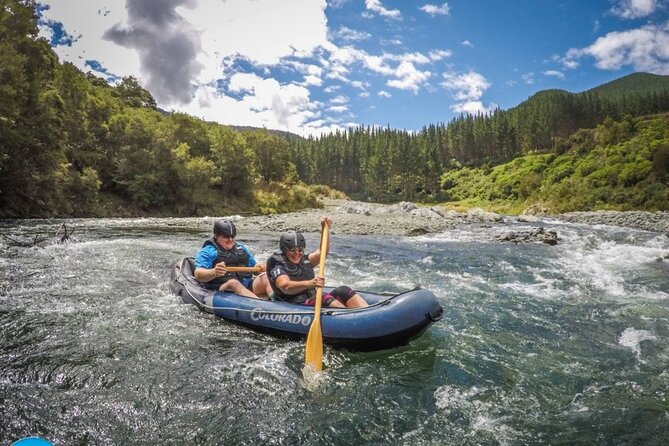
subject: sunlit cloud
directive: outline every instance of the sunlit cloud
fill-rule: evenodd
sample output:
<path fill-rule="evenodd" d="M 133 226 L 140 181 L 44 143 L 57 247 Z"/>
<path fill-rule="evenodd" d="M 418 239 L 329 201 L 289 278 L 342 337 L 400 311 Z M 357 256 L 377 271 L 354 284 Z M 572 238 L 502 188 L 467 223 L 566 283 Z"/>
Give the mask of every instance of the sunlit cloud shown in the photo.
<path fill-rule="evenodd" d="M 481 98 L 486 90 L 490 87 L 490 83 L 486 80 L 484 76 L 474 71 L 459 74 L 452 72 L 443 73 L 444 80 L 441 82 L 441 86 L 446 89 L 455 92 L 453 98 L 460 102 L 450 106 L 454 112 L 474 114 L 479 113 L 487 113 L 493 110 L 496 106 L 492 103 L 488 108 L 483 105 Z"/>
<path fill-rule="evenodd" d="M 564 79 L 565 75 L 561 72 L 556 70 L 547 70 L 542 72 L 545 76 L 551 77 L 555 77 L 560 79 Z"/>
<path fill-rule="evenodd" d="M 372 34 L 362 31 L 357 31 L 349 28 L 345 26 L 341 26 L 338 30 L 332 33 L 332 37 L 335 39 L 338 39 L 344 42 L 356 42 L 366 40 L 370 38 Z"/>
<path fill-rule="evenodd" d="M 366 8 L 370 11 L 384 17 L 394 19 L 401 19 L 401 12 L 397 9 L 393 9 L 391 10 L 386 8 L 382 5 L 380 0 L 365 0 L 365 4 Z"/>
<path fill-rule="evenodd" d="M 661 25 L 647 25 L 640 28 L 627 31 L 616 31 L 599 38 L 590 46 L 583 48 L 573 48 L 568 51 L 562 61 L 564 66 L 571 68 L 578 65 L 578 60 L 587 57 L 595 58 L 595 66 L 601 69 L 610 70 L 617 70 L 627 65 L 638 71 L 644 71 L 657 74 L 669 74 L 669 21 Z"/>
<path fill-rule="evenodd" d="M 451 57 L 452 55 L 452 51 L 448 50 L 433 50 L 429 52 L 429 57 L 432 61 L 436 61 Z"/>
<path fill-rule="evenodd" d="M 418 8 L 422 11 L 432 16 L 441 15 L 445 16 L 450 14 L 450 9 L 448 3 L 444 3 L 441 5 L 426 4 Z"/>
<path fill-rule="evenodd" d="M 612 13 L 624 19 L 635 19 L 648 16 L 655 12 L 658 6 L 657 0 L 616 0 L 616 4 L 611 10 Z"/>
<path fill-rule="evenodd" d="M 521 76 L 522 81 L 526 84 L 531 85 L 535 83 L 535 79 L 533 71 L 528 73 L 526 73 Z"/>

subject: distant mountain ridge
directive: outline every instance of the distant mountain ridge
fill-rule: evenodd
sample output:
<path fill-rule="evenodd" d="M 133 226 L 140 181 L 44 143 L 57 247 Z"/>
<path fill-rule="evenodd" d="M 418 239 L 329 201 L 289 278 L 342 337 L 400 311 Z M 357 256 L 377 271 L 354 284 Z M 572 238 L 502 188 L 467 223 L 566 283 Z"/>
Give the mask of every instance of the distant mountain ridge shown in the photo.
<path fill-rule="evenodd" d="M 641 72 L 631 74 L 581 92 L 572 92 L 562 89 L 548 89 L 538 91 L 517 105 L 506 110 L 512 113 L 518 113 L 527 108 L 534 110 L 534 102 L 555 102 L 565 98 L 577 100 L 584 97 L 595 95 L 605 100 L 613 102 L 620 101 L 627 97 L 638 96 L 642 97 L 654 94 L 669 94 L 669 75 L 659 75 Z M 295 138 L 303 139 L 300 135 L 287 131 L 267 129 L 270 133 L 288 139 Z M 247 131 L 260 130 L 260 127 L 230 125 L 233 129 L 242 132 Z"/>
<path fill-rule="evenodd" d="M 659 75 L 639 72 L 628 75 L 593 88 L 580 94 L 594 93 L 613 100 L 620 99 L 625 95 L 643 95 L 662 92 L 669 89 L 669 75 Z"/>
<path fill-rule="evenodd" d="M 638 72 L 640 73 L 633 73 L 582 92 L 572 92 L 562 89 L 550 89 L 538 91 L 527 99 L 516 106 L 507 110 L 511 112 L 534 106 L 534 102 L 547 100 L 551 101 L 557 98 L 579 99 L 589 96 L 596 96 L 604 100 L 615 102 L 634 96 L 639 96 L 643 97 L 655 94 L 660 94 L 669 92 L 669 75 L 660 75 Z"/>

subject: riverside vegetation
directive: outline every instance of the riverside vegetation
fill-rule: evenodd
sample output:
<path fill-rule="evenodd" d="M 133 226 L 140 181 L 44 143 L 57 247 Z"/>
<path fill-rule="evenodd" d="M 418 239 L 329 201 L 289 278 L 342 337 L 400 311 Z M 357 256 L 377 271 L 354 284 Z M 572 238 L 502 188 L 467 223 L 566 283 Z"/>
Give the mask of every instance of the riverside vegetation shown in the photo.
<path fill-rule="evenodd" d="M 46 40 L 37 37 L 37 4 L 27 0 L 8 0 L 0 15 L 0 218 L 70 216 L 196 216 L 241 213 L 268 214 L 321 206 L 318 196 L 345 197 L 383 202 L 414 201 L 466 207 L 479 206 L 506 213 L 533 212 L 555 213 L 582 210 L 669 210 L 669 77 L 637 73 L 579 94 L 558 90 L 540 92 L 513 109 L 483 115 L 459 117 L 447 124 L 432 124 L 415 133 L 402 130 L 360 127 L 307 139 L 284 132 L 226 126 L 159 109 L 150 93 L 133 77 L 102 79 L 66 63 L 60 63 Z"/>

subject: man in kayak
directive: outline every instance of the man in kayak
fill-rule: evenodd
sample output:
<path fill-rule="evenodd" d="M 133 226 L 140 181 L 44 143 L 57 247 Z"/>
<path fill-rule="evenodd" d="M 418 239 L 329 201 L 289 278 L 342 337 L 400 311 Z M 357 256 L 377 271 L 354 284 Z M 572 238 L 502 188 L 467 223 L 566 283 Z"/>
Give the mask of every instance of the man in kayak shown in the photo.
<path fill-rule="evenodd" d="M 314 267 L 319 264 L 321 254 L 320 248 L 308 254 L 305 253 L 306 243 L 304 236 L 300 232 L 288 231 L 281 236 L 279 245 L 280 251 L 274 253 L 267 261 L 267 269 L 269 276 L 269 281 L 275 298 L 286 302 L 314 306 L 316 295 L 315 288 L 324 286 L 324 279 L 315 276 Z M 367 307 L 368 305 L 362 297 L 352 289 L 346 286 L 341 286 L 322 296 L 322 306 L 349 308 Z M 327 222 L 331 227 L 332 221 L 329 217 L 323 217 L 322 222 Z M 329 252 L 329 245 L 326 250 Z"/>
<path fill-rule="evenodd" d="M 253 278 L 251 273 L 241 272 L 228 272 L 225 267 L 242 266 L 254 267 L 258 263 L 246 246 L 235 241 L 237 231 L 234 223 L 228 220 L 219 220 L 214 223 L 213 232 L 213 238 L 204 242 L 203 246 L 196 252 L 194 274 L 196 279 L 202 283 L 208 289 L 227 291 L 243 296 L 257 298 L 261 295 L 268 296 L 272 291 L 265 273 Z M 265 267 L 260 265 L 263 272 Z"/>

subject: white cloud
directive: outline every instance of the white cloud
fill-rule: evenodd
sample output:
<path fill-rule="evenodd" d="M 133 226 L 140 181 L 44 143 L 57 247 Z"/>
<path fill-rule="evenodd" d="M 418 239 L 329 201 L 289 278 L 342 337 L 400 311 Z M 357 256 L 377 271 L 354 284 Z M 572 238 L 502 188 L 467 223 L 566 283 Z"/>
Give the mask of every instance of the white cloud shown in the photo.
<path fill-rule="evenodd" d="M 367 40 L 371 37 L 371 34 L 366 32 L 353 30 L 345 26 L 341 26 L 337 31 L 332 33 L 333 37 L 340 39 L 345 42 L 351 42 Z"/>
<path fill-rule="evenodd" d="M 414 94 L 424 87 L 431 76 L 431 72 L 418 70 L 414 64 L 427 64 L 431 59 L 417 52 L 398 55 L 388 54 L 381 56 L 374 56 L 358 51 L 358 53 L 366 67 L 375 72 L 390 78 L 386 84 L 391 87 L 404 90 L 411 90 Z M 396 67 L 391 66 L 389 62 L 398 62 Z"/>
<path fill-rule="evenodd" d="M 349 102 L 349 100 L 346 96 L 340 95 L 338 95 L 330 101 L 333 104 L 345 104 Z"/>
<path fill-rule="evenodd" d="M 139 78 L 140 58 L 138 53 L 131 49 L 125 48 L 102 38 L 105 31 L 120 22 L 126 22 L 128 17 L 125 7 L 125 0 L 108 0 L 105 12 L 100 11 L 100 5 L 95 2 L 81 2 L 77 0 L 61 0 L 41 3 L 48 4 L 49 9 L 43 12 L 44 18 L 65 24 L 66 30 L 78 39 L 70 46 L 60 46 L 53 48 L 61 60 L 70 62 L 85 72 L 92 71 L 99 76 L 105 73 L 97 72 L 86 65 L 86 60 L 100 58 L 104 56 L 103 65 L 108 71 L 120 77 L 134 75 Z M 40 28 L 40 36 L 50 38 L 52 31 L 48 28 Z"/>
<path fill-rule="evenodd" d="M 616 5 L 611 10 L 612 13 L 624 19 L 633 19 L 645 17 L 654 13 L 658 6 L 657 0 L 617 0 Z"/>
<path fill-rule="evenodd" d="M 578 66 L 578 59 L 588 56 L 592 57 L 596 60 L 595 64 L 598 68 L 608 70 L 617 70 L 625 66 L 631 66 L 637 71 L 644 71 L 659 74 L 669 74 L 669 21 L 661 25 L 647 25 L 640 28 L 627 31 L 616 31 L 599 38 L 589 47 L 569 50 L 563 60 L 563 66 L 568 67 Z"/>
<path fill-rule="evenodd" d="M 369 55 L 365 53 L 361 55 L 364 63 L 366 67 L 376 72 L 385 76 L 391 76 L 394 74 L 394 70 L 386 62 L 383 56 L 377 56 Z"/>
<path fill-rule="evenodd" d="M 351 81 L 350 84 L 352 87 L 365 90 L 368 86 L 369 88 L 369 84 L 368 82 L 360 81 Z"/>
<path fill-rule="evenodd" d="M 402 61 L 395 72 L 397 79 L 392 79 L 387 81 L 388 86 L 404 90 L 409 90 L 416 94 L 417 94 L 419 90 L 427 81 L 432 74 L 428 71 L 423 71 L 417 70 L 413 62 L 407 61 Z"/>
<path fill-rule="evenodd" d="M 455 91 L 453 98 L 460 102 L 450 107 L 456 112 L 474 114 L 479 112 L 483 113 L 487 113 L 493 110 L 496 106 L 492 103 L 490 107 L 485 107 L 480 100 L 486 90 L 490 87 L 490 83 L 486 80 L 484 76 L 474 71 L 460 74 L 452 72 L 446 72 L 442 74 L 444 79 L 441 83 L 441 86 L 448 90 Z"/>
<path fill-rule="evenodd" d="M 328 0 L 328 5 L 329 7 L 334 9 L 338 9 L 344 6 L 349 0 Z"/>
<path fill-rule="evenodd" d="M 470 47 L 474 47 L 473 43 L 472 43 L 468 40 L 464 40 L 461 44 L 464 46 Z"/>
<path fill-rule="evenodd" d="M 485 107 L 481 101 L 467 101 L 462 103 L 456 104 L 450 107 L 454 112 L 459 113 L 464 113 L 474 115 L 479 114 L 477 113 L 487 114 L 493 111 L 497 107 L 494 103 L 489 107 Z"/>
<path fill-rule="evenodd" d="M 332 106 L 328 108 L 328 112 L 329 111 L 337 113 L 343 113 L 347 111 L 348 111 L 348 107 L 345 105 L 340 105 L 338 106 Z"/>
<path fill-rule="evenodd" d="M 522 75 L 521 77 L 524 83 L 530 85 L 534 84 L 535 80 L 533 71 Z"/>
<path fill-rule="evenodd" d="M 320 86 L 323 84 L 323 80 L 320 77 L 312 75 L 308 75 L 304 77 L 304 85 Z"/>
<path fill-rule="evenodd" d="M 468 100 L 479 99 L 490 86 L 485 77 L 480 74 L 473 71 L 467 73 L 461 74 L 450 72 L 443 73 L 444 81 L 440 84 L 447 90 L 456 90 L 455 99 L 462 100 Z"/>
<path fill-rule="evenodd" d="M 324 13 L 325 1 L 304 2 L 300 0 L 285 0 L 278 2 L 271 0 L 228 0 L 221 2 L 201 2 L 198 8 L 181 13 L 202 32 L 203 56 L 209 61 L 208 65 L 216 69 L 217 61 L 225 57 L 240 54 L 256 63 L 266 65 L 276 64 L 284 57 L 296 54 L 309 54 L 317 48 L 327 43 L 327 21 Z M 296 17 L 295 10 L 300 10 L 300 18 Z"/>
<path fill-rule="evenodd" d="M 381 55 L 371 55 L 364 51 L 351 46 L 339 47 L 329 45 L 328 57 L 323 56 L 320 62 L 324 69 L 326 78 L 338 80 L 356 88 L 367 88 L 370 84 L 357 80 L 349 79 L 353 66 L 359 64 L 371 71 L 387 78 L 387 85 L 395 88 L 413 91 L 415 93 L 425 86 L 431 75 L 430 71 L 417 69 L 416 65 L 431 63 L 432 59 L 418 52 L 399 54 L 385 53 Z M 436 53 L 436 57 L 444 57 L 447 53 Z"/>
<path fill-rule="evenodd" d="M 429 57 L 432 61 L 436 61 L 451 57 L 453 53 L 449 50 L 433 50 L 429 52 Z"/>
<path fill-rule="evenodd" d="M 381 44 L 384 45 L 391 45 L 398 46 L 403 45 L 403 41 L 400 38 L 396 37 L 397 38 L 387 39 L 380 39 Z"/>
<path fill-rule="evenodd" d="M 555 70 L 547 70 L 542 72 L 545 76 L 554 77 L 561 79 L 564 79 L 565 75 L 561 71 Z"/>
<path fill-rule="evenodd" d="M 444 3 L 439 6 L 431 4 L 426 4 L 420 7 L 419 9 L 428 14 L 432 16 L 439 15 L 445 15 L 445 16 L 450 14 L 450 9 L 448 3 Z"/>
<path fill-rule="evenodd" d="M 386 8 L 382 5 L 380 0 L 365 0 L 365 5 L 367 9 L 381 16 L 393 19 L 401 19 L 401 13 L 398 9 L 394 9 L 390 10 Z"/>
<path fill-rule="evenodd" d="M 379 97 L 391 98 L 392 96 L 393 95 L 384 90 L 382 90 L 377 93 Z"/>
<path fill-rule="evenodd" d="M 418 52 L 411 53 L 406 53 L 398 55 L 385 54 L 386 59 L 402 62 L 407 62 L 420 64 L 424 64 L 429 63 L 431 59 L 422 54 Z"/>

